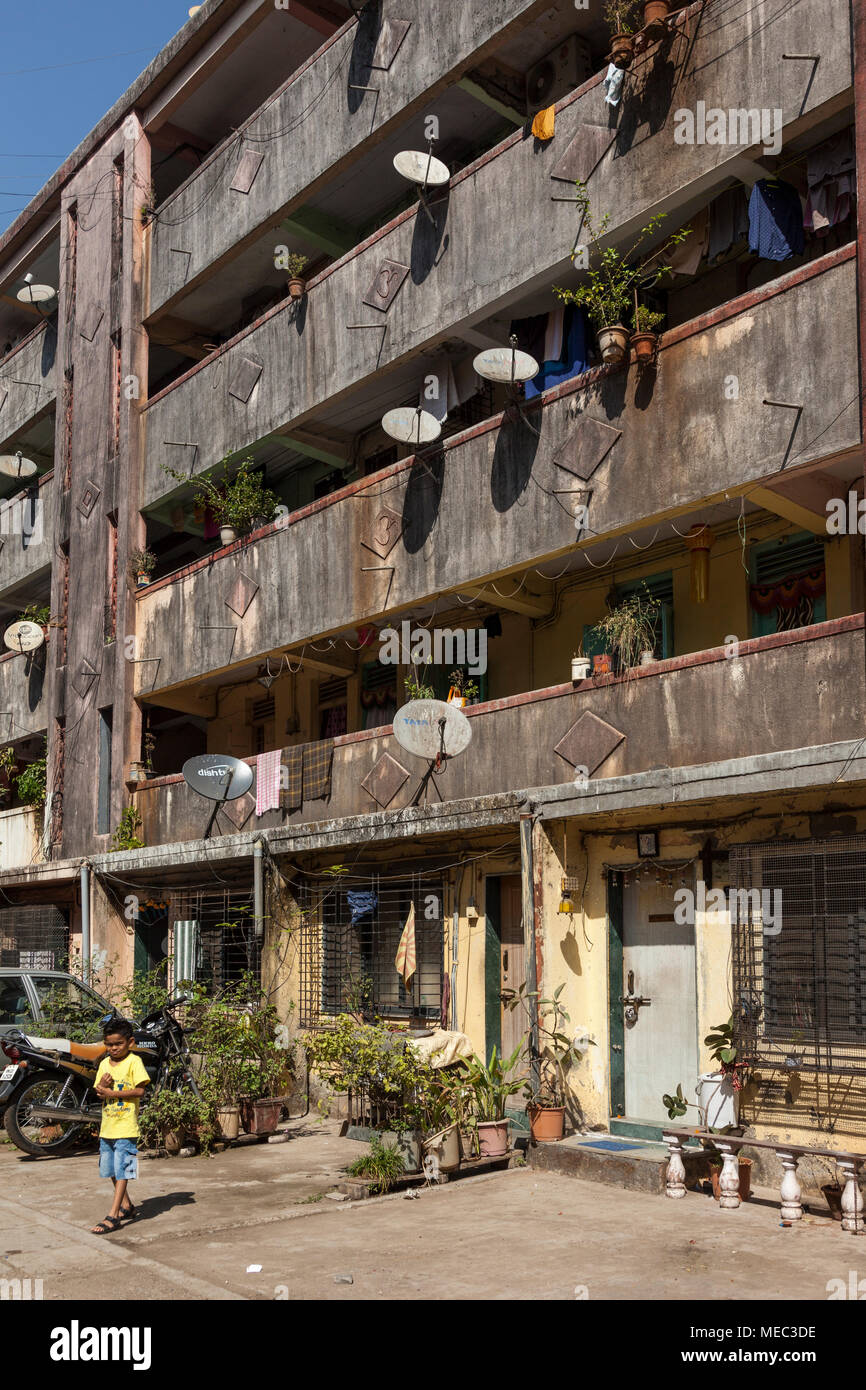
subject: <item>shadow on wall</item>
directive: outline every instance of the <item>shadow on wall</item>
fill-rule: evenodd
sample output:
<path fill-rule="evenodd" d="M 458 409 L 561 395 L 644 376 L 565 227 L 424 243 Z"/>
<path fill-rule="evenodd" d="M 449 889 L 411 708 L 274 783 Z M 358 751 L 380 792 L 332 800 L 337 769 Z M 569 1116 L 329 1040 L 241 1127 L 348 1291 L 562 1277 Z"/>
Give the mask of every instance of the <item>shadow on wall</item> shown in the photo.
<path fill-rule="evenodd" d="M 509 511 L 522 495 L 528 486 L 539 445 L 539 436 L 525 420 L 517 407 L 509 409 L 497 436 L 491 471 L 491 499 L 496 510 L 501 513 Z"/>
<path fill-rule="evenodd" d="M 347 103 L 350 114 L 356 113 L 368 97 L 372 103 L 378 100 L 376 93 L 358 90 L 357 87 L 378 85 L 371 81 L 372 61 L 382 28 L 382 0 L 370 0 L 360 15 L 352 50 L 347 79 Z"/>
<path fill-rule="evenodd" d="M 648 63 L 638 63 L 626 76 L 620 108 L 621 112 L 615 142 L 614 157 L 619 158 L 633 150 L 638 130 L 642 131 L 641 143 L 657 133 L 665 127 L 671 108 L 678 71 L 683 65 L 672 60 L 671 51 L 674 42 L 683 43 L 682 38 L 667 30 L 652 61 Z"/>
<path fill-rule="evenodd" d="M 448 249 L 451 237 L 445 233 L 450 203 L 450 185 L 438 193 L 435 201 L 429 200 L 425 209 L 424 203 L 419 206 L 415 221 L 410 261 L 411 274 L 414 284 L 422 284 L 432 270 L 437 266 Z"/>
<path fill-rule="evenodd" d="M 41 371 L 43 378 L 51 372 L 55 363 L 58 337 L 56 315 L 48 321 L 42 344 Z"/>
<path fill-rule="evenodd" d="M 32 713 L 39 704 L 42 698 L 45 673 L 45 655 L 46 649 L 44 644 L 35 653 L 27 658 L 27 664 L 25 673 L 27 678 L 27 693 L 28 709 Z"/>
<path fill-rule="evenodd" d="M 444 481 L 445 455 L 441 448 L 434 453 L 414 462 L 408 480 L 403 503 L 403 543 L 407 553 L 414 554 L 421 550 L 430 536 L 438 517 Z"/>

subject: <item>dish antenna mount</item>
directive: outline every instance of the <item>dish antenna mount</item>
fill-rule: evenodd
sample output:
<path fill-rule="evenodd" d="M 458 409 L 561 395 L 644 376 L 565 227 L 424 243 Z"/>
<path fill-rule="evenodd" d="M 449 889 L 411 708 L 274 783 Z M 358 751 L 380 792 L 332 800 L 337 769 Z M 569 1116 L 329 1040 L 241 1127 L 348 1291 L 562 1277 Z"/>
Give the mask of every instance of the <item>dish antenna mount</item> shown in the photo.
<path fill-rule="evenodd" d="M 187 760 L 182 767 L 182 775 L 187 784 L 199 795 L 216 803 L 203 838 L 209 838 L 218 810 L 226 801 L 240 798 L 250 789 L 253 779 L 253 769 L 246 763 L 229 755 L 205 754 Z"/>

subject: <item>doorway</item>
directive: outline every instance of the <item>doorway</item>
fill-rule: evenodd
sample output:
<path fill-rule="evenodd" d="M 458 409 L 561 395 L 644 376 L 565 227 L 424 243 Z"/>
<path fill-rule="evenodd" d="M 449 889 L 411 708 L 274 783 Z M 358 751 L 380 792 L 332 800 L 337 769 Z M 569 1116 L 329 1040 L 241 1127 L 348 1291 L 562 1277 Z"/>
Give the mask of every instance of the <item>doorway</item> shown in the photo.
<path fill-rule="evenodd" d="M 693 1095 L 698 1077 L 695 923 L 677 924 L 674 914 L 676 885 L 658 882 L 655 875 L 623 881 L 623 874 L 609 873 L 610 962 L 611 1114 L 639 1121 L 666 1122 L 668 1117 L 661 1096 L 675 1091 L 679 1082 L 687 1095 Z M 693 887 L 693 874 L 690 870 L 685 886 Z"/>

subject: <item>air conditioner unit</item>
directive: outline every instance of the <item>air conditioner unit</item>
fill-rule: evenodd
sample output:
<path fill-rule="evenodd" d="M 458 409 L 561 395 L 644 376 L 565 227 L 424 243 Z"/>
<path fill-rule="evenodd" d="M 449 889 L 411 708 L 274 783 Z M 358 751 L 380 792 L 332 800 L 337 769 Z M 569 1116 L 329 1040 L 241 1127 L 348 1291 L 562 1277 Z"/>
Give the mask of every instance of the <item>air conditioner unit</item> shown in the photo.
<path fill-rule="evenodd" d="M 589 46 L 579 35 L 574 34 L 555 48 L 543 59 L 531 68 L 526 77 L 526 101 L 528 114 L 533 114 L 551 105 L 585 82 L 592 74 L 592 64 Z"/>

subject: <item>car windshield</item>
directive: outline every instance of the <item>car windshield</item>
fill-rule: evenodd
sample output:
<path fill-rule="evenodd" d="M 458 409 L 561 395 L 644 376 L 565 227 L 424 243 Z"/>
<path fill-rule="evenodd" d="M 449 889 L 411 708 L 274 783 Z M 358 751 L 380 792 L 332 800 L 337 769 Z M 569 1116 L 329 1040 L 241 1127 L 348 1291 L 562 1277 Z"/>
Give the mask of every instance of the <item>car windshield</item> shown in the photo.
<path fill-rule="evenodd" d="M 0 977 L 0 1026 L 32 1026 L 32 1016 L 23 977 L 19 975 Z"/>
<path fill-rule="evenodd" d="M 38 995 L 42 1016 L 41 1027 L 58 1036 L 65 1036 L 75 1040 L 89 1040 L 100 1037 L 99 1021 L 106 1011 L 107 1005 L 93 992 L 81 983 L 71 978 L 35 975 L 31 977 Z"/>

